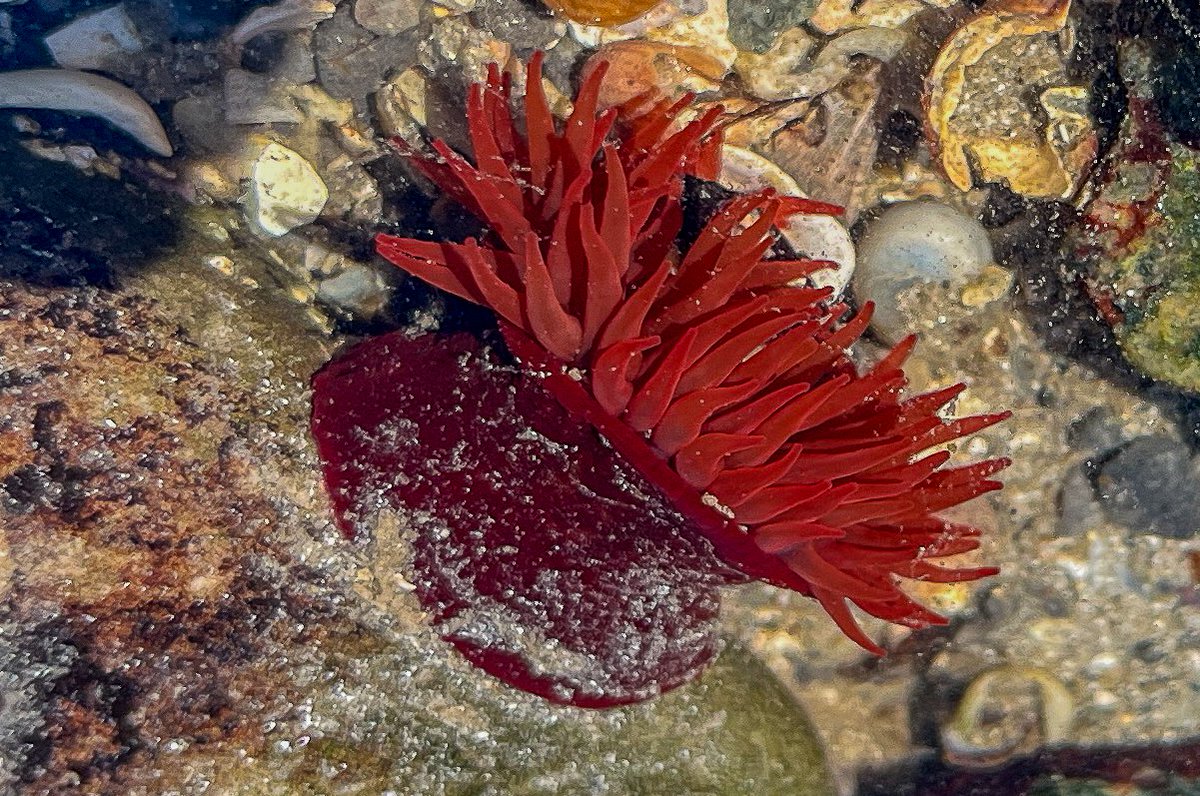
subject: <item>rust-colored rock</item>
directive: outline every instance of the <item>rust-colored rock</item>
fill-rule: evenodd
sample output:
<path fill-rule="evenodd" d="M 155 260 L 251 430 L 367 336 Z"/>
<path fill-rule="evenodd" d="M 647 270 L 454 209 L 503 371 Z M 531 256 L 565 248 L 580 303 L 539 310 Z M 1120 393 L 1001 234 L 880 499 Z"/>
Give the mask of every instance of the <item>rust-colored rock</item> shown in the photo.
<path fill-rule="evenodd" d="M 701 50 L 675 45 L 636 40 L 610 43 L 600 49 L 588 62 L 584 73 L 589 73 L 600 64 L 607 63 L 608 69 L 601 84 L 599 100 L 600 107 L 612 107 L 640 97 L 657 98 L 663 97 L 676 98 L 690 91 L 700 94 L 717 90 L 728 71 L 727 66 Z"/>
<path fill-rule="evenodd" d="M 5 283 L 0 289 L 0 502 L 12 581 L 3 584 L 12 618 L 31 633 L 28 643 L 61 647 L 57 660 L 62 669 L 38 707 L 42 721 L 25 729 L 34 750 L 19 772 L 32 792 L 135 793 L 128 777 L 156 756 L 164 743 L 254 745 L 262 734 L 262 723 L 235 706 L 253 698 L 267 711 L 295 697 L 281 664 L 265 653 L 269 645 L 311 643 L 320 626 L 272 572 L 287 567 L 286 556 L 264 541 L 281 519 L 251 461 L 262 454 L 234 413 L 252 400 L 206 356 L 205 351 L 145 300 L 91 289 L 55 291 Z"/>

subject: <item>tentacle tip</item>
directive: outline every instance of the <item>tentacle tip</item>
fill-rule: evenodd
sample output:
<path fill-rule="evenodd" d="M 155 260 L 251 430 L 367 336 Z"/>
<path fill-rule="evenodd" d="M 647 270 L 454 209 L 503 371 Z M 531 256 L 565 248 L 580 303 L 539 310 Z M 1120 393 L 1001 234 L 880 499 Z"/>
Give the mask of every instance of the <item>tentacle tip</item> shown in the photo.
<path fill-rule="evenodd" d="M 866 636 L 864 634 L 861 638 L 851 637 L 852 641 L 865 651 L 877 657 L 885 657 L 887 654 L 887 650 Z"/>

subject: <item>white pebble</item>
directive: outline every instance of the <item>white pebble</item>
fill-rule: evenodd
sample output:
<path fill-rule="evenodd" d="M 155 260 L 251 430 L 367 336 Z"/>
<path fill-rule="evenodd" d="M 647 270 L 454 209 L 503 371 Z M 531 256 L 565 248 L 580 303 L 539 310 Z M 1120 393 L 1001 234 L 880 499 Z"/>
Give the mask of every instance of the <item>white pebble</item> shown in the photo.
<path fill-rule="evenodd" d="M 922 200 L 893 205 L 870 224 L 859 244 L 856 270 L 853 279 L 855 295 L 860 302 L 872 301 L 876 304 L 872 327 L 884 337 L 894 342 L 911 331 L 911 325 L 898 306 L 897 297 L 903 291 L 919 283 L 944 283 L 952 287 L 965 285 L 978 276 L 993 260 L 991 245 L 986 231 L 978 221 L 948 206 L 932 201 Z"/>
<path fill-rule="evenodd" d="M 279 237 L 296 228 L 312 222 L 319 216 L 329 196 L 325 183 L 313 167 L 299 154 L 277 143 L 270 143 L 263 148 L 252 169 L 249 191 L 244 200 L 247 219 L 262 232 L 273 237 Z"/>

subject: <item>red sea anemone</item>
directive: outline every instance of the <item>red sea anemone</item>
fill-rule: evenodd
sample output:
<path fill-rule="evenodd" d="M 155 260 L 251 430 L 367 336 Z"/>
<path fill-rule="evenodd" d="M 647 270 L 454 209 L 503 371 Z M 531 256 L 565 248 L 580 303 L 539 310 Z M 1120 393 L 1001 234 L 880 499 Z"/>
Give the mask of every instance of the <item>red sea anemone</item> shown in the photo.
<path fill-rule="evenodd" d="M 359 517 L 386 503 L 397 509 L 412 548 L 412 582 L 438 630 L 476 664 L 513 685 L 571 705 L 602 706 L 641 700 L 692 678 L 715 654 L 719 587 L 756 578 L 815 598 L 848 636 L 870 651 L 881 651 L 858 627 L 849 606 L 914 629 L 945 621 L 904 594 L 902 579 L 957 583 L 995 573 L 993 568 L 946 568 L 931 561 L 977 548 L 978 530 L 939 518 L 935 513 L 1001 486 L 988 478 L 1007 464 L 1001 459 L 947 468 L 948 452 L 927 449 L 983 429 L 1005 415 L 944 419 L 938 413 L 962 387 L 902 399 L 908 338 L 863 374 L 845 354 L 869 324 L 870 306 L 843 322 L 847 308 L 801 278 L 826 262 L 764 259 L 789 213 L 838 213 L 838 208 L 764 191 L 732 198 L 717 210 L 690 244 L 681 242 L 683 175 L 711 175 L 719 149 L 716 109 L 684 125 L 678 118 L 688 102 L 660 103 L 638 117 L 596 110 L 602 68 L 585 78 L 569 119 L 557 123 L 546 105 L 537 55 L 529 65 L 522 131 L 512 120 L 510 82 L 496 70 L 469 94 L 468 121 L 475 164 L 436 141 L 434 158 L 408 153 L 426 177 L 485 223 L 485 236 L 457 244 L 378 235 L 378 253 L 420 280 L 495 311 L 501 335 L 395 333 L 366 341 L 314 378 L 313 427 L 341 528 L 353 535 Z"/>

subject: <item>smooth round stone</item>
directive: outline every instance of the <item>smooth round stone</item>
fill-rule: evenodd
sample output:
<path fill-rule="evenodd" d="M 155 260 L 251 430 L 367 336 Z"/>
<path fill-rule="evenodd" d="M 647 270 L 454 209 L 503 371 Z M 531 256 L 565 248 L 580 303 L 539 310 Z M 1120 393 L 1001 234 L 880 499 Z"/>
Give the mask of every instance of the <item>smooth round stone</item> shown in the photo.
<path fill-rule="evenodd" d="M 994 260 L 987 232 L 978 221 L 944 204 L 927 200 L 895 204 L 870 223 L 858 246 L 857 266 L 851 283 L 860 304 L 870 300 L 876 304 L 871 327 L 884 338 L 894 342 L 912 331 L 911 319 L 902 312 L 897 300 L 902 292 L 919 284 L 944 284 L 951 287 L 964 286 L 979 276 Z"/>

